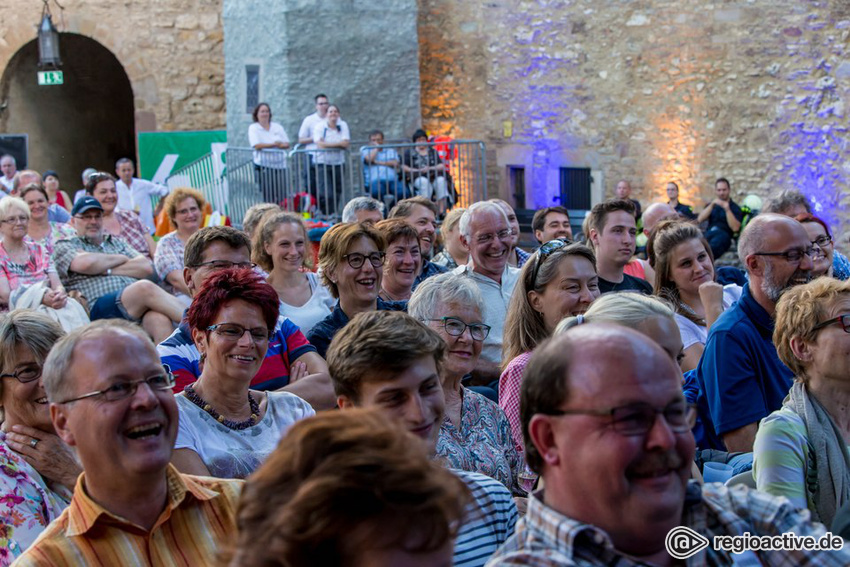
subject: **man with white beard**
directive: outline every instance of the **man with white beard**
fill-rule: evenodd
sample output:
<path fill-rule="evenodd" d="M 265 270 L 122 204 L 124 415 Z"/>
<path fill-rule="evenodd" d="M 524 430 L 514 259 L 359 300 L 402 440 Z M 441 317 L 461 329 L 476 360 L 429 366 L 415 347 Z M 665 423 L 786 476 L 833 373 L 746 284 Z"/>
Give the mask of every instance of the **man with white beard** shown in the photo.
<path fill-rule="evenodd" d="M 780 407 L 792 384 L 793 374 L 779 359 L 772 341 L 774 325 L 773 316 L 776 303 L 785 289 L 808 282 L 811 278 L 814 250 L 805 229 L 795 220 L 778 214 L 762 214 L 750 221 L 739 239 L 738 252 L 749 275 L 749 283 L 745 285 L 740 300 L 721 315 L 710 329 L 698 372 L 701 393 L 697 404 L 706 426 L 706 436 L 713 448 L 737 452 L 751 452 L 759 421 Z"/>

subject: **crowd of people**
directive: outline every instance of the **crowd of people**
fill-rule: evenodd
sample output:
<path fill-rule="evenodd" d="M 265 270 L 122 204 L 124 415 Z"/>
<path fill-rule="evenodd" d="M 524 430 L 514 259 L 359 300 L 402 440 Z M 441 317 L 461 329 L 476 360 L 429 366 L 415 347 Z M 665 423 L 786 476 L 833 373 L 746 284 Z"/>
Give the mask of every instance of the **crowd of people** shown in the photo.
<path fill-rule="evenodd" d="M 451 174 L 424 130 L 417 129 L 408 142 L 398 149 L 385 146 L 385 134 L 378 129 L 368 133 L 369 145 L 362 147 L 359 155 L 363 168 L 362 189 L 375 199 L 390 205 L 410 196 L 417 195 L 436 202 L 440 217 L 445 214 L 456 199 Z M 329 213 L 339 210 L 346 177 L 344 167 L 346 160 L 345 152 L 351 145 L 351 134 L 348 124 L 342 119 L 339 106 L 331 103 L 325 93 L 314 96 L 315 112 L 305 117 L 299 127 L 297 142 L 304 150 L 298 168 L 298 186 L 310 203 L 299 208 Z M 272 112 L 269 103 L 261 102 L 254 109 L 252 115 L 253 120 L 248 129 L 248 143 L 253 150 L 253 160 L 256 179 L 266 202 L 280 202 L 286 198 L 288 179 L 286 172 L 290 162 L 287 150 L 293 146 L 283 125 L 272 121 Z"/>
<path fill-rule="evenodd" d="M 119 177 L 90 171 L 76 201 L 34 172 L 17 172 L 0 208 L 0 391 L 0 565 L 137 564 L 200 565 L 672 565 L 677 559 L 665 543 L 668 532 L 685 525 L 704 537 L 793 533 L 818 538 L 850 526 L 850 281 L 850 262 L 835 249 L 830 228 L 795 191 L 773 195 L 762 212 L 745 218 L 732 200 L 728 179 L 716 181 L 717 197 L 698 213 L 678 200 L 678 185 L 667 184 L 668 202 L 641 205 L 625 180 L 587 214 L 580 232 L 560 205 L 536 211 L 530 227 L 538 246 L 524 250 L 516 211 L 499 198 L 453 209 L 439 183 L 411 182 L 419 194 L 401 199 L 389 210 L 380 193 L 353 198 L 320 240 L 316 266 L 303 217 L 268 202 L 249 209 L 241 227 L 202 226 L 206 199 L 195 189 L 160 190 L 134 181 L 125 161 L 118 162 Z M 710 546 L 696 555 L 699 564 L 848 565 L 850 550 L 762 549 L 735 553 Z M 289 143 L 265 106 L 256 113 L 259 151 Z M 709 462 L 737 474 L 728 485 L 702 481 Z M 166 217 L 174 230 L 155 240 L 147 214 Z M 735 240 L 741 267 L 714 265 Z M 381 168 L 394 157 L 370 150 L 363 158 Z M 50 208 L 70 205 L 68 222 L 49 219 Z M 162 212 L 136 205 L 163 195 Z M 258 173 L 270 178 L 275 164 L 260 160 Z M 645 257 L 636 250 L 639 231 L 647 236 Z"/>

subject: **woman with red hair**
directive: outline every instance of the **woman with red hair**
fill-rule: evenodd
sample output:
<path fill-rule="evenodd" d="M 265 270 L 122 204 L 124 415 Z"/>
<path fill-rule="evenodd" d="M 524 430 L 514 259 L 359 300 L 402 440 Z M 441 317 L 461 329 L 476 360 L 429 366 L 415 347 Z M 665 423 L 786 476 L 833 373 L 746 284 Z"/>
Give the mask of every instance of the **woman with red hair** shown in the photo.
<path fill-rule="evenodd" d="M 201 356 L 201 375 L 177 397 L 179 412 L 179 427 L 173 462 L 181 472 L 223 478 L 245 478 L 255 470 L 276 447 L 280 439 L 294 422 L 314 414 L 312 407 L 299 397 L 283 391 L 265 392 L 250 390 L 249 385 L 263 362 L 279 313 L 279 299 L 274 289 L 251 269 L 227 269 L 213 275 L 203 285 L 187 313 L 187 320 L 196 346 Z"/>

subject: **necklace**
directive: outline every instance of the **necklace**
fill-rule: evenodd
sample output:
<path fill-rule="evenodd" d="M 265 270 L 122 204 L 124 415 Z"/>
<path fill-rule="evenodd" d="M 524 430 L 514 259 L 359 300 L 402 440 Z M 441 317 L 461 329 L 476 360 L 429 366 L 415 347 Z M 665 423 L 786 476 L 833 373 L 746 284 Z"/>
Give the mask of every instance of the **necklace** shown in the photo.
<path fill-rule="evenodd" d="M 207 402 L 196 393 L 192 385 L 187 385 L 184 390 L 185 397 L 210 415 L 220 423 L 229 429 L 238 430 L 243 430 L 256 424 L 259 417 L 259 404 L 253 397 L 249 390 L 248 399 L 251 415 L 248 419 L 238 422 L 226 418 L 220 414 Z"/>
<path fill-rule="evenodd" d="M 691 315 L 695 318 L 700 322 L 701 326 L 706 326 L 706 321 L 704 317 L 700 317 L 691 307 L 680 300 L 679 305 L 680 309 Z"/>

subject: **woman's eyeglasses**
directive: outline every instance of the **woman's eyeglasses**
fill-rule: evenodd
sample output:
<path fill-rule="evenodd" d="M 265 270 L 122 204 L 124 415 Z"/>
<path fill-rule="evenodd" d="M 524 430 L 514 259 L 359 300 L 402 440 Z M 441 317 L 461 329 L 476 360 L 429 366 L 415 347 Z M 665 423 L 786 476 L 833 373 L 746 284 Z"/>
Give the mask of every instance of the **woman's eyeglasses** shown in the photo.
<path fill-rule="evenodd" d="M 371 265 L 375 268 L 381 267 L 385 262 L 385 252 L 374 252 L 367 256 L 360 253 L 352 253 L 344 255 L 343 257 L 352 269 L 360 269 L 364 264 L 367 257 Z"/>
<path fill-rule="evenodd" d="M 440 322 L 448 335 L 455 336 L 462 336 L 468 327 L 474 341 L 484 341 L 489 334 L 491 327 L 482 323 L 476 323 L 468 324 L 456 317 L 444 317 L 440 319 L 426 319 L 423 321 L 433 321 Z"/>

